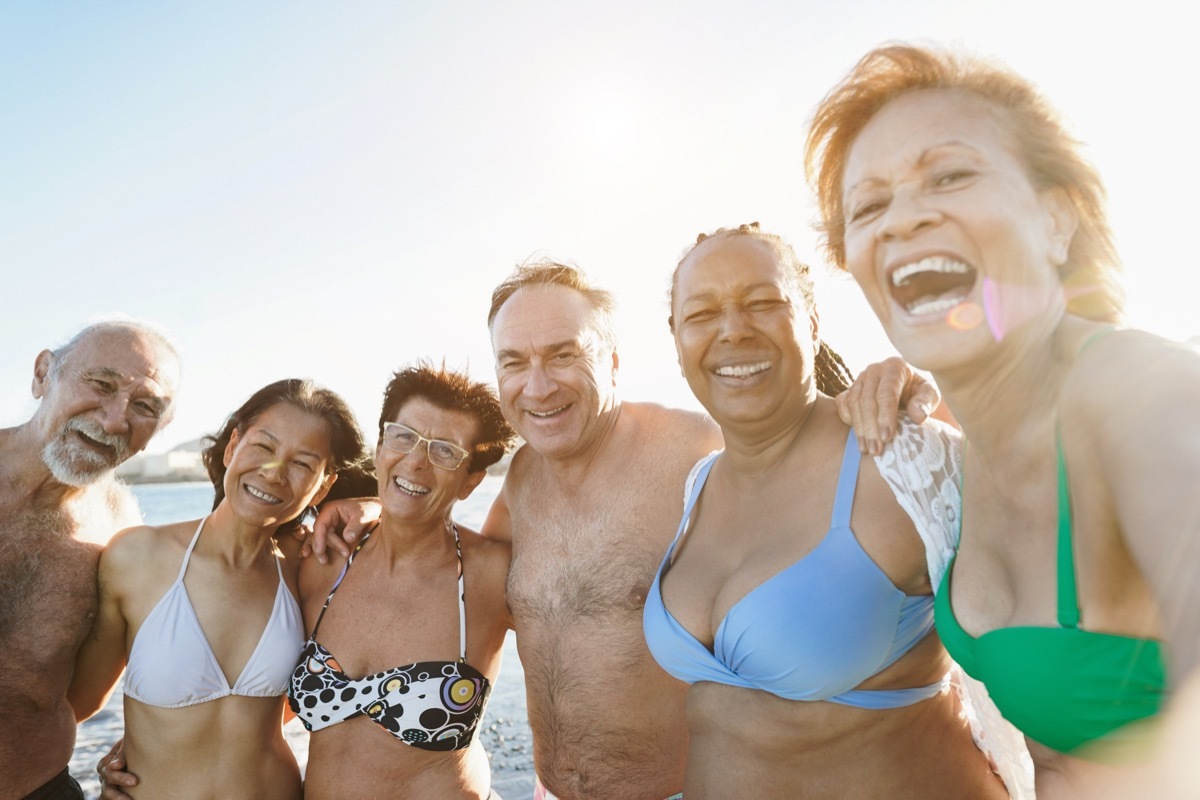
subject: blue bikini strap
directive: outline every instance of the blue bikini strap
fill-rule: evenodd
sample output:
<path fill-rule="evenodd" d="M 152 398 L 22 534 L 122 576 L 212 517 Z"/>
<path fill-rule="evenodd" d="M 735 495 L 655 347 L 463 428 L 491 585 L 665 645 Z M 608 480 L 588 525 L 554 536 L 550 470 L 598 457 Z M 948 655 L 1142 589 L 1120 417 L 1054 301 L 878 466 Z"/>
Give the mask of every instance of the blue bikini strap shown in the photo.
<path fill-rule="evenodd" d="M 831 522 L 831 528 L 846 528 L 850 526 L 850 522 L 861 457 L 853 429 L 851 429 L 848 435 L 838 480 Z"/>

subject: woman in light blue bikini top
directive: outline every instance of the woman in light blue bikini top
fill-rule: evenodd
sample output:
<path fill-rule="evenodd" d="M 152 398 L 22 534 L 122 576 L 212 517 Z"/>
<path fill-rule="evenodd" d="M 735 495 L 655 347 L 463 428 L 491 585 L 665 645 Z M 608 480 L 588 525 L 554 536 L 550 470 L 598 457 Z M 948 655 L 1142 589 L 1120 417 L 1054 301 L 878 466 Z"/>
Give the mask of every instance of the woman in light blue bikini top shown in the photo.
<path fill-rule="evenodd" d="M 856 438 L 838 419 L 829 396 L 847 386 L 849 374 L 832 349 L 816 344 L 810 275 L 785 243 L 753 225 L 702 236 L 676 269 L 672 295 L 672 327 L 683 376 L 725 436 L 726 449 L 698 463 L 677 535 L 648 591 L 642 619 L 649 651 L 669 674 L 690 684 L 686 697 L 689 744 L 684 790 L 685 797 L 862 797 L 1001 798 L 1008 794 L 974 743 L 946 679 L 948 660 L 933 634 L 932 592 L 921 538 L 871 461 L 862 462 Z"/>

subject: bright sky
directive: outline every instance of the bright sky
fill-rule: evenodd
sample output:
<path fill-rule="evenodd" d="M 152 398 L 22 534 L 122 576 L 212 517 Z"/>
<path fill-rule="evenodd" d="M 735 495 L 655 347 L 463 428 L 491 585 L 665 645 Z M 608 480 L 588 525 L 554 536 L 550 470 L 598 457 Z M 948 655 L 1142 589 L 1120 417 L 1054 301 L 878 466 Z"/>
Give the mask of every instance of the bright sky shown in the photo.
<path fill-rule="evenodd" d="M 0 377 L 0 424 L 20 423 L 34 411 L 29 385 L 37 352 L 62 342 L 87 320 L 120 311 L 170 328 L 184 349 L 185 373 L 177 419 L 148 449 L 158 452 L 213 430 L 250 392 L 279 377 L 309 376 L 347 396 L 370 431 L 389 370 L 426 355 L 493 380 L 486 314 L 492 288 L 520 261 L 537 252 L 576 262 L 619 297 L 622 396 L 697 408 L 678 372 L 665 320 L 667 279 L 682 249 L 702 230 L 759 219 L 820 266 L 800 157 L 806 121 L 820 98 L 869 48 L 892 39 L 950 42 L 1002 59 L 1039 83 L 1072 124 L 1107 181 L 1134 324 L 1179 340 L 1200 333 L 1192 239 L 1200 174 L 1193 30 L 1177 3 L 929 0 L 804 0 L 551 2 L 200 2 L 106 3 L 19 1 L 0 5 Z M 818 301 L 824 336 L 854 369 L 891 349 L 851 281 L 818 267 Z"/>

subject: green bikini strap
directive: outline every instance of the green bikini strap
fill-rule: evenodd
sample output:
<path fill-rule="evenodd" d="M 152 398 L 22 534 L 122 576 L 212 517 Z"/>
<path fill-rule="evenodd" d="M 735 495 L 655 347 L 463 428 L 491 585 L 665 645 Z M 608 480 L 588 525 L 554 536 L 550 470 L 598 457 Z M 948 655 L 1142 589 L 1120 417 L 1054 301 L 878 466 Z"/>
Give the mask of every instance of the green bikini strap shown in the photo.
<path fill-rule="evenodd" d="M 1073 526 L 1069 483 L 1060 428 L 1060 424 L 1056 422 L 1057 481 L 1058 486 L 1057 577 L 1058 622 L 1062 627 L 1077 628 L 1080 617 L 1073 554 L 1072 532 Z"/>
<path fill-rule="evenodd" d="M 1075 568 L 1073 556 L 1073 520 L 1067 469 L 1061 434 L 1061 420 L 1056 420 L 1055 434 L 1057 461 L 1058 505 L 1058 520 L 1057 547 L 1058 621 L 1062 627 L 1077 628 L 1080 619 Z M 1116 331 L 1115 326 L 1105 326 L 1091 333 L 1080 346 L 1077 355 L 1084 353 L 1093 343 Z"/>

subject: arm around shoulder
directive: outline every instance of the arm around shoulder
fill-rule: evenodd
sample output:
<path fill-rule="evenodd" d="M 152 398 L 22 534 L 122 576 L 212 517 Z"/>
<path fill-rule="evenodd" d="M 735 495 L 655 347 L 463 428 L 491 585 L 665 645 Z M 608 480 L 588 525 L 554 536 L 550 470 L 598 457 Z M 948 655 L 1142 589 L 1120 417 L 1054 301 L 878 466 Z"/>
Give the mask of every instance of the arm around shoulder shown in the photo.
<path fill-rule="evenodd" d="M 155 529 L 140 527 L 125 530 L 117 534 L 102 553 L 98 572 L 99 606 L 93 625 L 77 656 L 71 685 L 68 690 L 68 699 L 74 709 L 77 721 L 83 721 L 96 713 L 104 706 L 124 668 L 127 656 L 126 643 L 128 626 L 123 609 L 125 587 L 147 566 L 149 538 L 159 535 Z"/>

